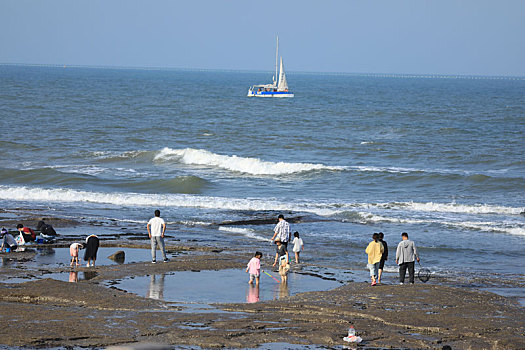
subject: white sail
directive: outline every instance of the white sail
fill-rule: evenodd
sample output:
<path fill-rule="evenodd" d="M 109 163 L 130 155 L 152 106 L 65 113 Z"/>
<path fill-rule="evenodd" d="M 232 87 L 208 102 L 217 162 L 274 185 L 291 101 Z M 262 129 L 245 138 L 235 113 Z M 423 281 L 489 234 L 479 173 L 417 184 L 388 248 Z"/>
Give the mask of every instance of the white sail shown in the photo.
<path fill-rule="evenodd" d="M 276 48 L 276 52 L 275 69 L 275 76 L 273 78 L 273 83 L 275 86 L 277 82 L 278 72 L 278 57 L 279 43 L 279 39 L 277 35 Z"/>
<path fill-rule="evenodd" d="M 280 69 L 279 80 L 278 84 L 277 91 L 288 91 L 288 86 L 285 73 L 284 68 L 282 57 L 281 56 L 280 65 Z"/>

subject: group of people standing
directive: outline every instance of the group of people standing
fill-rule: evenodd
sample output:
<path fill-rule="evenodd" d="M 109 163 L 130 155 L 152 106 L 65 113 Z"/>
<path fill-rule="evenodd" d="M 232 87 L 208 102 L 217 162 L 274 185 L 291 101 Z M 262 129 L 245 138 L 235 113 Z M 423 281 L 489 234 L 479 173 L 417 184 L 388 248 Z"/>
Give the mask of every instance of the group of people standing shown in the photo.
<path fill-rule="evenodd" d="M 273 266 L 278 266 L 282 284 L 286 284 L 291 261 L 288 251 L 288 243 L 292 243 L 296 263 L 300 263 L 300 254 L 304 247 L 304 243 L 296 230 L 292 241 L 290 226 L 281 213 L 278 217 L 278 222 L 274 228 L 274 233 L 270 241 L 276 245 L 276 252 Z M 367 266 L 370 272 L 371 285 L 374 286 L 380 283 L 385 263 L 388 258 L 388 246 L 384 238 L 384 234 L 380 232 L 372 234 L 372 240 L 368 245 L 365 251 L 368 256 Z M 396 250 L 396 262 L 399 266 L 399 283 L 404 284 L 407 269 L 410 283 L 414 283 L 415 271 L 415 261 L 420 261 L 415 244 L 408 237 L 407 232 L 401 234 L 402 239 Z M 148 221 L 147 229 L 151 244 L 152 263 L 156 263 L 156 250 L 158 245 L 162 253 L 163 261 L 168 263 L 164 241 L 164 236 L 166 229 L 166 223 L 160 216 L 160 210 L 155 210 L 153 218 Z M 89 235 L 85 241 L 86 251 L 84 257 L 88 267 L 94 266 L 100 241 L 96 235 Z M 246 270 L 250 275 L 249 283 L 259 284 L 261 268 L 260 261 L 262 254 L 258 250 L 248 264 Z M 18 243 L 15 238 L 3 227 L 1 233 L 3 239 L 1 250 L 7 249 L 12 250 L 16 249 Z M 79 266 L 79 250 L 85 247 L 79 243 L 70 244 L 71 266 Z M 23 238 L 34 239 L 34 231 L 19 224 L 17 228 Z M 42 220 L 39 224 L 39 228 L 56 234 L 53 229 Z"/>
<path fill-rule="evenodd" d="M 388 258 L 388 246 L 384 238 L 384 234 L 381 232 L 372 234 L 372 240 L 367 247 L 365 251 L 368 256 L 368 262 L 367 266 L 370 271 L 371 281 L 371 285 L 374 286 L 381 283 L 381 278 L 385 263 Z M 409 273 L 409 282 L 413 284 L 415 275 L 415 260 L 420 261 L 420 259 L 414 242 L 408 239 L 408 234 L 404 231 L 401 235 L 402 239 L 398 245 L 396 251 L 396 262 L 399 266 L 399 283 L 404 284 L 407 269 Z"/>
<path fill-rule="evenodd" d="M 281 277 L 281 283 L 286 285 L 288 272 L 290 268 L 290 262 L 291 260 L 288 251 L 288 242 L 293 244 L 292 252 L 293 251 L 295 255 L 295 263 L 300 263 L 300 254 L 304 247 L 304 242 L 299 236 L 298 231 L 294 232 L 294 237 L 291 241 L 291 232 L 289 223 L 285 220 L 282 214 L 278 216 L 278 222 L 274 228 L 274 233 L 271 239 L 271 242 L 276 245 L 276 252 L 274 262 L 272 266 L 275 267 L 278 263 L 279 273 Z M 257 285 L 259 284 L 261 268 L 260 267 L 260 261 L 262 254 L 258 250 L 248 264 L 246 270 L 250 275 L 249 283 L 251 284 L 255 281 Z"/>

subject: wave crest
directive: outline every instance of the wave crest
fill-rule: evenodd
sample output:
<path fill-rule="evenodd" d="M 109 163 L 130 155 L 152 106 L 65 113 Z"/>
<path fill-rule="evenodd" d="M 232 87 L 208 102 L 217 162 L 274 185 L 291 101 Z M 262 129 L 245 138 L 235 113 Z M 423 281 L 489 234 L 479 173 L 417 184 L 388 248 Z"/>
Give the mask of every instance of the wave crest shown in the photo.
<path fill-rule="evenodd" d="M 167 147 L 159 151 L 154 158 L 155 161 L 177 161 L 184 164 L 193 165 L 209 166 L 236 172 L 259 176 L 264 175 L 283 175 L 313 171 L 320 170 L 343 170 L 345 167 L 327 166 L 322 164 L 302 163 L 273 162 L 265 161 L 255 158 L 251 158 L 216 154 L 205 150 L 188 148 L 184 149 L 172 149 Z"/>
<path fill-rule="evenodd" d="M 525 236 L 525 229 L 520 221 L 515 220 L 516 215 L 521 215 L 523 208 L 502 207 L 486 205 L 469 205 L 429 203 L 414 203 L 410 202 L 390 203 L 331 203 L 315 201 L 296 201 L 289 203 L 277 199 L 263 198 L 235 198 L 204 196 L 184 194 L 160 194 L 119 192 L 111 193 L 86 191 L 62 188 L 50 189 L 0 185 L 0 200 L 27 202 L 62 203 L 86 203 L 105 204 L 128 207 L 173 207 L 244 211 L 288 211 L 300 213 L 310 213 L 331 218 L 337 220 L 355 222 L 364 224 L 386 222 L 392 223 L 421 225 L 434 224 L 488 232 L 499 232 L 516 235 Z M 472 215 L 470 220 L 464 217 L 459 220 L 426 214 L 426 212 L 451 212 Z M 493 214 L 514 216 L 505 218 L 496 218 Z M 489 220 L 480 220 L 480 215 L 488 215 Z M 247 235 L 255 232 L 238 232 Z"/>

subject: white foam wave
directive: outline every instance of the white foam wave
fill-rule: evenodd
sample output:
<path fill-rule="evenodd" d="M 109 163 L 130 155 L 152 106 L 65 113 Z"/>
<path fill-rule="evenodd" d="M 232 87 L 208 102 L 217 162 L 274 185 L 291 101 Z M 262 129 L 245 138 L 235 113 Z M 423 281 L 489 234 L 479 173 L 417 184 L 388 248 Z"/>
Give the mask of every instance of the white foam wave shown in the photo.
<path fill-rule="evenodd" d="M 184 221 L 180 221 L 180 223 L 186 226 L 191 226 L 189 227 L 198 226 L 210 226 L 213 224 L 209 222 L 197 221 L 192 221 L 182 220 Z"/>
<path fill-rule="evenodd" d="M 265 211 L 286 211 L 311 213 L 323 216 L 329 216 L 358 211 L 358 220 L 366 223 L 373 222 L 388 222 L 406 224 L 432 224 L 447 225 L 469 229 L 512 234 L 525 236 L 525 230 L 520 222 L 510 219 L 513 222 L 499 221 L 478 221 L 468 220 L 454 221 L 449 219 L 437 218 L 427 214 L 422 216 L 417 213 L 427 211 L 431 212 L 438 211 L 472 214 L 473 219 L 476 215 L 491 214 L 520 215 L 524 208 L 517 208 L 481 205 L 467 205 L 405 202 L 399 203 L 360 204 L 350 203 L 346 204 L 336 203 L 297 201 L 293 203 L 287 203 L 281 200 L 264 198 L 234 198 L 203 196 L 180 194 L 158 194 L 124 193 L 119 192 L 111 193 L 86 191 L 60 188 L 56 189 L 36 188 L 0 185 L 0 199 L 12 201 L 54 203 L 86 203 L 107 204 L 125 207 L 179 207 L 224 210 Z"/>
<path fill-rule="evenodd" d="M 109 159 L 113 158 L 122 159 L 131 159 L 142 155 L 146 153 L 148 153 L 148 151 L 140 150 L 136 150 L 132 151 L 119 152 L 113 151 L 94 151 L 89 154 L 91 156 L 98 159 Z"/>
<path fill-rule="evenodd" d="M 233 227 L 229 227 L 221 226 L 220 228 L 219 226 L 219 231 L 223 231 L 237 234 L 241 234 L 249 238 L 252 238 L 260 241 L 264 241 L 269 242 L 270 240 L 269 238 L 260 236 L 255 233 L 255 230 L 247 228 Z"/>
<path fill-rule="evenodd" d="M 474 204 L 470 205 L 453 203 L 440 203 L 396 202 L 374 203 L 334 203 L 319 201 L 314 202 L 304 201 L 295 201 L 293 205 L 277 199 L 239 198 L 213 197 L 178 194 L 148 194 L 115 192 L 111 193 L 86 191 L 61 188 L 50 189 L 35 187 L 0 185 L 0 199 L 19 201 L 74 202 L 86 202 L 111 204 L 136 207 L 141 205 L 152 206 L 196 207 L 235 210 L 285 210 L 309 212 L 324 216 L 336 215 L 349 210 L 364 209 L 374 209 L 400 211 L 460 213 L 477 215 L 484 214 L 517 215 L 525 211 L 525 208 L 487 205 L 483 204 Z"/>
<path fill-rule="evenodd" d="M 459 213 L 472 214 L 491 214 L 514 215 L 518 215 L 525 210 L 525 208 L 521 208 L 491 205 L 485 204 L 475 204 L 469 205 L 454 203 L 439 203 L 429 202 L 425 203 L 409 202 L 402 202 L 398 203 L 394 203 L 382 204 L 383 207 L 398 207 L 404 210 L 408 209 L 416 211 L 429 212 Z"/>
<path fill-rule="evenodd" d="M 435 224 L 443 226 L 447 226 L 470 230 L 511 234 L 514 235 L 525 236 L 525 228 L 516 223 L 502 222 L 460 221 L 448 221 L 437 219 L 418 219 L 410 218 L 388 217 L 381 215 L 376 215 L 371 213 L 361 212 L 358 214 L 363 218 L 362 223 L 370 223 L 368 222 L 378 223 L 382 222 L 402 224 L 421 225 Z"/>
<path fill-rule="evenodd" d="M 244 173 L 257 176 L 266 175 L 284 175 L 319 170 L 341 170 L 345 169 L 344 167 L 328 166 L 322 164 L 302 163 L 273 162 L 265 161 L 255 158 L 251 158 L 216 154 L 205 150 L 188 148 L 184 149 L 173 149 L 165 147 L 153 159 L 157 161 L 169 161 L 174 160 L 179 161 L 185 164 L 194 165 L 210 166 L 231 171 Z"/>
<path fill-rule="evenodd" d="M 106 173 L 117 174 L 123 174 L 144 175 L 139 173 L 134 169 L 130 168 L 115 167 L 111 168 L 92 165 L 52 165 L 45 168 L 55 169 L 59 169 L 59 171 L 63 173 L 76 174 L 83 174 L 88 175 L 95 176 Z M 26 170 L 37 170 L 42 168 L 32 168 Z"/>
<path fill-rule="evenodd" d="M 351 170 L 363 172 L 395 173 L 416 173 L 416 172 L 420 173 L 425 172 L 422 170 L 413 168 L 391 167 L 387 167 L 365 166 L 351 166 L 346 168 Z"/>
<path fill-rule="evenodd" d="M 149 207 L 153 206 L 168 207 L 182 207 L 227 210 L 280 211 L 299 211 L 315 213 L 321 215 L 329 215 L 335 211 L 320 205 L 306 203 L 304 204 L 292 205 L 273 199 L 232 198 L 203 196 L 180 194 L 151 194 L 114 192 L 112 193 L 77 190 L 61 188 L 54 189 L 22 187 L 15 186 L 13 187 L 0 185 L 0 199 L 25 202 L 65 203 L 86 203 L 107 204 L 128 207 Z"/>

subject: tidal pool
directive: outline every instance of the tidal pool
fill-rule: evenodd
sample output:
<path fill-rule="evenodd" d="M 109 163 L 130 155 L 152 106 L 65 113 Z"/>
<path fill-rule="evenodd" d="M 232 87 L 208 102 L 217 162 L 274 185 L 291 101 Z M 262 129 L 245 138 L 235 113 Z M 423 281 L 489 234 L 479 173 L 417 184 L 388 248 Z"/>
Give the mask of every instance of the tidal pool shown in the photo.
<path fill-rule="evenodd" d="M 267 300 L 275 300 L 287 297 L 298 293 L 314 291 L 321 291 L 333 289 L 342 285 L 340 282 L 320 278 L 295 272 L 288 273 L 288 285 L 282 285 L 265 274 L 261 274 L 261 282 L 259 286 L 248 284 L 249 275 L 242 269 L 227 269 L 223 270 L 180 271 L 164 274 L 154 274 L 146 276 L 133 277 L 107 282 L 108 285 L 145 297 L 172 302 L 195 303 L 233 303 L 246 302 L 250 303 Z M 273 276 L 279 279 L 278 273 L 268 272 Z"/>

